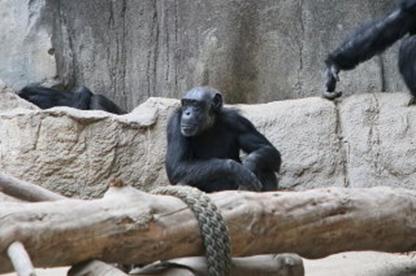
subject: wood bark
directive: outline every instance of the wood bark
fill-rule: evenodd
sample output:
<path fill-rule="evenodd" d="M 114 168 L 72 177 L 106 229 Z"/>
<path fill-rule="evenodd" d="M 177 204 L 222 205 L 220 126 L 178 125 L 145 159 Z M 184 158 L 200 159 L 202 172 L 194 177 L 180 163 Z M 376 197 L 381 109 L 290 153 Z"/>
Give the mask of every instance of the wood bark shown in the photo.
<path fill-rule="evenodd" d="M 0 273 L 12 271 L 12 266 L 4 252 L 13 241 L 21 241 L 30 255 L 35 266 L 49 267 L 71 265 L 90 259 L 99 259 L 106 262 L 146 264 L 161 259 L 203 255 L 203 248 L 196 220 L 191 212 L 182 201 L 173 197 L 147 194 L 130 187 L 115 188 L 110 189 L 102 199 L 88 201 L 69 199 L 52 202 L 24 203 L 12 203 L 6 202 L 0 204 L 0 253 Z M 212 199 L 222 212 L 229 228 L 232 244 L 233 256 L 245 256 L 275 253 L 292 252 L 308 258 L 318 258 L 345 251 L 370 250 L 393 252 L 406 252 L 416 249 L 416 191 L 378 187 L 367 189 L 353 189 L 339 188 L 319 189 L 300 192 L 281 192 L 259 193 L 232 191 L 209 194 Z"/>
<path fill-rule="evenodd" d="M 238 276 L 242 275 L 247 276 L 265 276 L 269 275 L 278 276 L 304 276 L 304 270 L 303 261 L 298 255 L 292 254 L 280 254 L 278 255 L 263 255 L 239 258 L 233 258 L 231 272 L 230 276 Z M 132 274 L 138 273 L 138 275 L 153 275 L 158 276 L 167 275 L 171 276 L 176 275 L 189 275 L 208 276 L 206 259 L 203 257 L 189 257 L 185 258 L 181 258 L 160 262 L 153 263 L 147 266 L 131 271 Z M 69 275 L 72 276 L 83 276 L 81 275 Z M 162 267 L 162 269 L 157 268 Z"/>
<path fill-rule="evenodd" d="M 56 193 L 50 191 L 44 188 L 16 178 L 6 174 L 0 172 L 0 191 L 7 195 L 23 200 L 32 202 L 45 201 L 53 201 L 58 200 L 65 199 L 65 197 Z"/>
<path fill-rule="evenodd" d="M 95 260 L 94 260 L 85 263 L 85 262 L 72 266 L 67 275 L 70 276 L 127 276 L 129 275 L 116 268 L 103 262 Z"/>
<path fill-rule="evenodd" d="M 51 201 L 66 199 L 66 197 L 48 190 L 39 186 L 16 178 L 7 174 L 0 173 L 0 190 L 6 192 L 7 194 L 0 193 L 0 200 L 19 202 L 22 200 L 34 202 Z M 116 276 L 127 275 L 117 269 L 100 261 L 93 260 L 88 262 L 88 264 L 83 263 L 75 266 L 71 271 L 77 271 L 79 275 L 111 275 Z M 14 259 L 22 260 L 18 262 L 32 263 L 29 256 L 18 257 Z M 9 252 L 9 256 L 13 264 L 18 275 L 26 275 L 19 272 L 21 266 L 17 267 L 14 263 L 14 260 Z M 14 242 L 9 247 L 7 251 L 10 252 L 13 248 L 15 244 L 21 245 L 24 248 L 22 244 L 18 242 Z"/>

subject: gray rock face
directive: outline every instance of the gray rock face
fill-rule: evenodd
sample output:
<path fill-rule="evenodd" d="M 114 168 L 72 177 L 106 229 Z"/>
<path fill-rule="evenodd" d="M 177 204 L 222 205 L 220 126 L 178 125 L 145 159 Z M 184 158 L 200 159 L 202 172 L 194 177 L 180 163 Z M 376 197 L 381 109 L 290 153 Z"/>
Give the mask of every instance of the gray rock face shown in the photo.
<path fill-rule="evenodd" d="M 346 168 L 351 187 L 369 187 L 381 185 L 414 189 L 416 181 L 416 107 L 407 107 L 410 98 L 406 93 L 387 94 L 366 94 L 345 99 L 340 106 L 341 122 L 344 146 L 346 154 Z"/>
<path fill-rule="evenodd" d="M 229 103 L 255 103 L 320 95 L 323 88 L 322 73 L 324 57 L 332 50 L 353 30 L 360 24 L 385 13 L 395 5 L 391 0 L 356 0 L 342 1 L 322 0 L 262 1 L 242 0 L 231 1 L 215 0 L 164 1 L 58 0 L 10 1 L 0 3 L 2 14 L 0 22 L 2 46 L 0 50 L 0 76 L 10 87 L 19 88 L 27 83 L 50 81 L 58 74 L 57 79 L 65 85 L 86 85 L 96 92 L 108 96 L 123 108 L 130 110 L 151 96 L 164 97 L 178 97 L 186 90 L 197 85 L 208 84 L 223 90 Z M 406 91 L 397 70 L 397 45 L 381 57 L 376 57 L 352 71 L 342 73 L 339 87 L 346 95 L 360 91 L 366 92 L 383 91 Z"/>
<path fill-rule="evenodd" d="M 16 176 L 70 196 L 93 197 L 99 196 L 106 188 L 106 184 L 111 177 L 119 177 L 127 183 L 146 190 L 168 183 L 164 167 L 164 158 L 166 147 L 166 123 L 170 113 L 179 105 L 177 99 L 151 98 L 128 114 L 118 116 L 99 111 L 82 111 L 64 107 L 41 111 L 4 90 L 0 96 L 9 102 L 6 106 L 0 105 L 0 169 Z M 352 96 L 337 104 L 320 98 L 310 98 L 253 105 L 243 105 L 237 106 L 281 152 L 283 160 L 280 187 L 284 189 L 302 189 L 334 186 L 367 187 L 383 185 L 413 189 L 416 176 L 416 146 L 414 140 L 416 129 L 416 108 L 407 106 L 409 95 L 402 93 L 377 93 Z"/>
<path fill-rule="evenodd" d="M 27 110 L 17 109 L 0 111 L 0 168 L 13 175 L 41 185 L 69 196 L 77 196 L 94 197 L 100 195 L 105 189 L 106 184 L 111 176 L 119 177 L 128 183 L 146 190 L 168 183 L 164 167 L 164 158 L 166 146 L 166 136 L 165 129 L 168 116 L 178 105 L 178 101 L 160 98 L 151 98 L 128 115 L 117 116 L 97 111 L 82 111 L 61 107 L 48 110 Z M 319 98 L 303 99 L 250 106 L 238 106 L 244 114 L 250 118 L 281 152 L 284 160 L 282 169 L 281 188 L 308 188 L 334 185 L 343 186 L 345 180 L 343 175 L 341 154 L 338 149 L 339 142 L 336 134 L 337 120 L 335 105 L 331 102 Z"/>
<path fill-rule="evenodd" d="M 47 20 L 51 17 L 51 13 L 45 0 L 13 0 L 11 1 L 0 1 L 0 27 L 1 31 L 0 36 L 1 45 L 0 50 L 0 78 L 9 85 L 18 89 L 29 83 L 36 82 L 49 82 L 53 81 L 57 74 L 56 69 L 56 63 L 51 38 L 52 36 L 53 20 Z"/>
<path fill-rule="evenodd" d="M 0 79 L 0 112 L 9 111 L 9 110 L 18 109 L 30 109 L 35 110 L 39 109 L 38 107 L 22 99 L 16 95 L 12 89 L 7 87 L 4 82 L 3 83 Z"/>
<path fill-rule="evenodd" d="M 109 1 L 95 0 L 87 1 L 75 0 L 71 1 L 60 1 L 62 39 L 57 42 L 58 55 L 63 56 L 60 76 L 66 83 L 75 82 L 89 85 L 95 90 L 108 95 L 123 106 L 130 109 L 150 96 L 179 97 L 182 92 L 194 86 L 208 84 L 222 90 L 230 103 L 254 103 L 319 95 L 323 88 L 322 73 L 324 60 L 328 52 L 332 50 L 353 30 L 363 23 L 388 11 L 394 4 L 389 0 L 316 1 L 312 0 L 276 1 L 272 0 L 254 1 L 250 0 L 228 1 L 219 0 L 205 1 Z M 397 60 L 394 49 L 384 57 L 376 57 L 352 72 L 342 73 L 339 87 L 346 95 L 356 91 L 372 92 L 386 90 L 404 91 L 404 86 L 397 72 Z"/>
<path fill-rule="evenodd" d="M 343 158 L 337 133 L 338 124 L 337 113 L 334 103 L 320 98 L 308 98 L 299 100 L 291 100 L 255 105 L 244 105 L 239 107 L 246 117 L 250 119 L 258 128 L 275 146 L 281 152 L 283 163 L 282 162 L 280 188 L 298 188 L 302 189 L 309 188 L 335 186 L 343 186 L 346 180 L 343 174 Z"/>
<path fill-rule="evenodd" d="M 167 180 L 164 172 L 165 128 L 165 121 L 157 117 L 165 118 L 170 107 L 174 106 L 171 100 L 150 100 L 125 116 L 117 116 L 99 111 L 83 111 L 62 107 L 45 110 L 25 110 L 17 109 L 0 113 L 0 168 L 13 175 L 42 185 L 47 188 L 69 196 L 95 197 L 101 194 L 106 188 L 107 182 L 112 176 L 121 178 L 130 184 L 146 190 L 158 185 L 166 184 Z"/>

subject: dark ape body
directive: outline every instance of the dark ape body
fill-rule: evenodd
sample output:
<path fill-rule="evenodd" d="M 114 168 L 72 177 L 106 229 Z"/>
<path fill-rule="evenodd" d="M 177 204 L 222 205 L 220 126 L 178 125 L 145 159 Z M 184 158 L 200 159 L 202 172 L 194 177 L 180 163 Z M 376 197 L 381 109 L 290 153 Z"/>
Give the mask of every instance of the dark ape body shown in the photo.
<path fill-rule="evenodd" d="M 222 107 L 222 95 L 216 90 L 209 87 L 197 87 L 188 92 L 182 100 L 182 107 L 175 111 L 169 120 L 167 132 L 168 144 L 166 158 L 166 171 L 171 184 L 183 184 L 193 186 L 207 192 L 238 189 L 270 191 L 277 189 L 277 179 L 275 173 L 280 171 L 281 159 L 279 151 L 260 133 L 256 129 L 250 121 L 242 116 L 235 110 Z M 244 161 L 240 160 L 240 149 L 248 154 Z"/>
<path fill-rule="evenodd" d="M 104 96 L 92 93 L 89 89 L 83 86 L 74 92 L 62 91 L 58 91 L 54 89 L 37 86 L 27 86 L 17 93 L 22 98 L 34 104 L 43 109 L 51 108 L 57 106 L 66 106 L 84 110 L 101 110 L 116 114 L 124 114 L 126 113 L 110 100 Z"/>
<path fill-rule="evenodd" d="M 413 96 L 416 96 L 416 90 L 414 84 L 416 76 L 415 66 L 416 60 L 414 59 L 416 48 L 414 36 L 416 29 L 416 0 L 405 0 L 400 2 L 398 8 L 384 17 L 380 19 L 363 26 L 356 31 L 334 51 L 330 53 L 325 61 L 326 65 L 326 84 L 327 92 L 323 95 L 328 98 L 335 98 L 341 95 L 340 93 L 335 93 L 336 83 L 339 79 L 338 74 L 340 70 L 351 70 L 361 63 L 384 51 L 391 46 L 398 40 L 408 35 L 404 40 L 399 55 L 399 68 L 403 78 Z"/>

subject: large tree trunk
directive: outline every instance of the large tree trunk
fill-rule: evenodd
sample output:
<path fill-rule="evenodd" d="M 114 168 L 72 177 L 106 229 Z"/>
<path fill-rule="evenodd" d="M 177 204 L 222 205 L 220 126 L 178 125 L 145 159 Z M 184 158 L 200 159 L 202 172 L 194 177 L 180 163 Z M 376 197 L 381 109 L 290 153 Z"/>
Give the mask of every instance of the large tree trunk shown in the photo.
<path fill-rule="evenodd" d="M 0 261 L 0 273 L 12 271 L 12 267 L 5 253 L 8 246 L 15 241 L 21 241 L 29 253 L 35 266 L 49 267 L 75 264 L 88 259 L 99 259 L 107 262 L 128 263 L 147 263 L 157 260 L 186 256 L 203 255 L 203 248 L 196 220 L 190 210 L 178 199 L 168 196 L 157 196 L 138 191 L 130 187 L 117 188 L 113 187 L 107 192 L 103 199 L 88 201 L 70 199 L 53 202 L 29 203 L 0 203 Z M 286 252 L 293 252 L 308 258 L 317 258 L 344 251 L 355 250 L 376 250 L 393 252 L 414 250 L 416 246 L 416 191 L 386 188 L 354 189 L 331 188 L 297 192 L 258 193 L 229 191 L 209 195 L 220 209 L 227 223 L 232 242 L 232 251 L 234 256 L 242 256 Z"/>

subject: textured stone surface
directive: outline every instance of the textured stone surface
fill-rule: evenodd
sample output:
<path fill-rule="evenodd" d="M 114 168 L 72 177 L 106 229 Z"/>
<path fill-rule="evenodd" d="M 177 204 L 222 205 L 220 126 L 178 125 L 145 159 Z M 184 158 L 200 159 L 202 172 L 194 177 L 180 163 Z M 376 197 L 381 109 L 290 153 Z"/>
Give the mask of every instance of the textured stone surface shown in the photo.
<path fill-rule="evenodd" d="M 223 90 L 229 103 L 255 103 L 320 95 L 323 86 L 322 77 L 323 61 L 327 53 L 335 48 L 351 31 L 364 22 L 384 14 L 395 5 L 391 0 L 353 0 L 345 1 L 319 0 L 262 0 L 258 1 L 246 0 L 188 0 L 184 1 L 128 0 L 72 0 L 11 0 L 0 2 L 1 20 L 0 77 L 11 87 L 18 88 L 30 82 L 45 82 L 50 85 L 57 80 L 68 86 L 76 84 L 88 86 L 94 91 L 108 96 L 124 108 L 130 110 L 151 96 L 178 97 L 184 91 L 199 84 L 209 84 Z M 397 69 L 397 45 L 381 57 L 376 57 L 352 71 L 342 73 L 339 87 L 346 95 L 362 91 L 406 91 Z"/>
<path fill-rule="evenodd" d="M 162 98 L 151 98 L 127 115 L 118 116 L 98 111 L 81 111 L 63 107 L 44 110 L 22 108 L 31 106 L 3 90 L 0 96 L 9 99 L 8 109 L 0 109 L 0 168 L 6 172 L 71 196 L 95 197 L 102 194 L 110 177 L 120 177 L 128 183 L 146 190 L 168 183 L 164 167 L 164 157 L 166 146 L 166 122 L 169 115 L 178 104 L 177 100 Z M 375 93 L 350 96 L 338 104 L 319 98 L 311 98 L 273 102 L 265 104 L 237 106 L 280 151 L 283 159 L 280 187 L 286 189 L 302 189 L 333 186 L 368 187 L 383 185 L 413 189 L 416 178 L 416 146 L 414 140 L 416 132 L 416 108 L 406 106 L 410 95 L 403 93 Z"/>
<path fill-rule="evenodd" d="M 3 79 L 8 85 L 18 89 L 28 83 L 37 82 L 48 82 L 53 81 L 57 74 L 56 69 L 56 65 L 52 43 L 52 36 L 53 20 L 51 20 L 53 11 L 49 10 L 46 0 L 9 0 L 0 2 L 0 27 L 1 31 L 0 36 L 1 45 L 0 50 L 0 79 Z"/>
<path fill-rule="evenodd" d="M 38 107 L 18 97 L 11 88 L 8 88 L 3 81 L 0 80 L 0 112 L 21 108 L 22 109 L 31 109 L 35 110 L 39 109 Z"/>
<path fill-rule="evenodd" d="M 415 140 L 416 130 L 416 106 L 407 107 L 410 96 L 404 93 L 367 94 L 346 98 L 340 106 L 341 122 L 346 159 L 348 177 L 351 187 L 369 187 L 381 185 L 414 189 L 416 181 L 416 144 Z"/>
<path fill-rule="evenodd" d="M 0 113 L 0 168 L 5 171 L 15 176 L 40 184 L 45 187 L 69 196 L 97 197 L 106 189 L 107 181 L 112 177 L 119 177 L 129 183 L 143 189 L 149 189 L 155 185 L 168 183 L 164 172 L 165 128 L 165 120 L 156 120 L 158 116 L 165 118 L 171 104 L 171 100 L 158 101 L 150 100 L 129 114 L 120 117 L 99 111 L 81 111 L 69 108 L 56 108 L 45 111 L 16 109 Z"/>
<path fill-rule="evenodd" d="M 209 84 L 223 90 L 229 103 L 253 103 L 320 95 L 323 86 L 322 77 L 323 61 L 327 53 L 332 50 L 353 30 L 361 24 L 385 13 L 395 5 L 391 0 L 353 0 L 345 1 L 319 0 L 293 0 L 287 1 L 263 0 L 259 1 L 245 0 L 224 1 L 220 0 L 159 1 L 147 0 L 140 1 L 80 0 L 67 1 L 59 0 L 54 4 L 60 19 L 56 22 L 55 41 L 60 79 L 66 83 L 85 84 L 97 92 L 105 94 L 129 110 L 150 96 L 177 97 L 184 91 L 196 85 Z M 342 73 L 339 87 L 346 95 L 362 91 L 406 91 L 397 71 L 397 46 L 382 57 L 376 57 L 351 72 Z"/>
<path fill-rule="evenodd" d="M 0 113 L 0 168 L 14 175 L 71 196 L 96 196 L 102 193 L 109 178 L 113 176 L 120 177 L 129 183 L 144 189 L 150 189 L 154 186 L 168 184 L 164 168 L 164 157 L 166 146 L 165 128 L 168 114 L 177 106 L 178 101 L 160 98 L 151 98 L 128 115 L 117 116 L 97 111 L 81 111 L 69 108 L 56 108 L 44 111 L 15 109 Z M 338 138 L 336 134 L 337 122 L 335 106 L 332 102 L 317 98 L 286 101 L 252 106 L 239 106 L 242 110 L 276 146 L 281 152 L 284 160 L 282 169 L 281 188 L 306 188 L 335 185 L 339 186 L 344 185 L 341 154 L 338 150 Z"/>
<path fill-rule="evenodd" d="M 298 100 L 290 100 L 254 105 L 242 105 L 241 110 L 276 147 L 282 153 L 282 165 L 280 187 L 285 188 L 298 188 L 303 189 L 308 188 L 334 186 L 343 186 L 345 181 L 343 174 L 342 153 L 340 149 L 337 133 L 337 112 L 335 106 L 332 102 L 319 98 L 309 98 Z"/>

